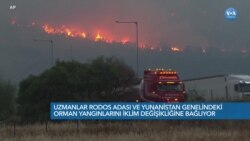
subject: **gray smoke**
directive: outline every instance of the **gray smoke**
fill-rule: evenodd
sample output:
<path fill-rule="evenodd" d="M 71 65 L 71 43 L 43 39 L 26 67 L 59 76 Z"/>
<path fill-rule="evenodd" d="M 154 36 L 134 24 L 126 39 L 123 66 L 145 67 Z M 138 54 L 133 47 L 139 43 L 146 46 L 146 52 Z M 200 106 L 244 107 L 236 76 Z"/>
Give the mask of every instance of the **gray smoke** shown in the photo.
<path fill-rule="evenodd" d="M 151 51 L 140 51 L 140 73 L 144 69 L 150 67 L 163 67 L 167 68 L 171 67 L 181 72 L 183 78 L 189 78 L 204 75 L 211 75 L 221 73 L 243 73 L 250 74 L 250 69 L 247 60 L 249 60 L 248 54 L 243 55 L 239 53 L 240 49 L 249 49 L 250 26 L 249 9 L 250 1 L 246 0 L 212 0 L 208 1 L 190 0 L 159 0 L 155 1 L 149 0 L 89 0 L 39 0 L 9 1 L 5 0 L 0 2 L 0 13 L 1 18 L 0 25 L 1 32 L 0 33 L 0 74 L 3 78 L 19 81 L 31 73 L 37 74 L 50 67 L 50 43 L 34 43 L 31 39 L 53 39 L 55 43 L 55 57 L 60 59 L 69 60 L 73 58 L 83 63 L 100 55 L 111 56 L 116 56 L 123 59 L 135 69 L 135 49 L 134 45 L 128 45 L 125 48 L 118 44 L 95 43 L 90 41 L 83 41 L 75 39 L 70 39 L 60 36 L 48 35 L 42 32 L 40 28 L 27 26 L 33 21 L 41 24 L 48 23 L 55 25 L 60 25 L 65 24 L 83 29 L 90 33 L 94 30 L 104 29 L 113 34 L 119 36 L 130 36 L 132 41 L 135 41 L 134 25 L 116 24 L 114 20 L 127 21 L 139 21 L 139 38 L 140 42 L 145 42 L 149 44 L 160 44 L 165 49 L 161 52 Z M 239 16 L 237 20 L 233 21 L 229 21 L 224 18 L 224 10 L 229 7 L 235 7 L 239 12 Z M 167 50 L 172 45 L 176 45 L 187 48 L 184 53 L 172 53 Z M 21 26 L 14 26 L 10 24 L 11 19 L 15 19 Z M 206 54 L 201 53 L 200 48 L 205 48 L 208 50 Z M 10 10 L 9 6 L 13 4 L 18 7 L 14 10 Z M 230 50 L 231 52 L 221 53 L 220 49 Z M 69 49 L 72 45 L 72 50 Z"/>

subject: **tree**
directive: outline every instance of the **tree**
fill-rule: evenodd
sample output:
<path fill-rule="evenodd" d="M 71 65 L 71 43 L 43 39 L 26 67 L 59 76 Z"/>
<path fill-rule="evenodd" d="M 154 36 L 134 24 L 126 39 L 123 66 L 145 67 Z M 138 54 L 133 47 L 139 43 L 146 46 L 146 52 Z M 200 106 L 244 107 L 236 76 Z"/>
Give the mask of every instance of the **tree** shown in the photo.
<path fill-rule="evenodd" d="M 90 66 L 90 73 L 92 77 L 90 80 L 90 84 L 91 88 L 92 96 L 102 101 L 114 101 L 119 100 L 119 98 L 118 93 L 125 89 L 126 88 L 131 86 L 134 79 L 135 74 L 133 70 L 127 65 L 123 61 L 116 58 L 115 57 L 105 58 L 102 56 L 92 61 L 92 63 Z"/>
<path fill-rule="evenodd" d="M 30 75 L 27 79 L 23 80 L 20 84 L 19 94 L 17 100 L 18 104 L 20 105 L 18 110 L 20 115 L 23 120 L 31 121 L 44 121 L 49 119 L 49 110 L 50 102 L 62 101 L 82 101 L 86 100 L 85 96 L 86 82 L 87 77 L 86 70 L 86 66 L 75 61 L 71 62 L 58 61 L 55 66 L 50 69 L 45 71 L 39 76 L 34 76 Z"/>
<path fill-rule="evenodd" d="M 12 84 L 9 82 L 5 82 L 7 81 L 0 80 L 0 121 L 6 120 L 12 117 L 15 111 L 15 97 L 16 87 Z"/>
<path fill-rule="evenodd" d="M 62 61 L 58 61 L 55 66 L 50 69 L 45 71 L 39 76 L 34 76 L 30 75 L 27 79 L 23 80 L 19 85 L 19 94 L 17 100 L 19 106 L 18 110 L 20 115 L 23 120 L 32 121 L 43 121 L 49 119 L 49 110 L 50 102 L 58 102 L 56 101 L 64 102 L 87 101 L 113 101 L 117 100 L 120 96 L 117 96 L 118 89 L 122 89 L 126 88 L 130 86 L 134 76 L 133 70 L 122 61 L 113 57 L 108 58 L 100 57 L 91 62 L 83 64 L 75 61 L 68 62 Z"/>

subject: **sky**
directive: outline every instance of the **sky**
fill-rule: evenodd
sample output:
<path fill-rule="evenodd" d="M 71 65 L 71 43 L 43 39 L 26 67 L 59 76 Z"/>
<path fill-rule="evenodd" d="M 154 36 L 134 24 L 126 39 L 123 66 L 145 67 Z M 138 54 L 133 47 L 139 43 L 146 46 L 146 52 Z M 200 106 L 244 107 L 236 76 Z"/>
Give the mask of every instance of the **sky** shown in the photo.
<path fill-rule="evenodd" d="M 5 4 L 1 6 L 1 11 L 6 19 L 14 19 L 23 24 L 29 24 L 33 21 L 41 24 L 48 23 L 57 26 L 65 25 L 89 32 L 103 31 L 114 36 L 124 36 L 128 35 L 131 40 L 135 41 L 134 34 L 134 29 L 133 25 L 116 24 L 114 21 L 138 21 L 139 25 L 140 42 L 150 44 L 166 43 L 172 45 L 174 44 L 185 47 L 187 45 L 207 47 L 211 46 L 218 47 L 234 47 L 236 46 L 247 47 L 249 43 L 248 37 L 250 33 L 249 23 L 250 21 L 248 14 L 248 6 L 250 3 L 248 0 L 220 0 L 222 1 L 214 0 L 201 1 L 197 0 L 135 0 L 52 0 L 5 0 Z M 239 19 L 231 23 L 224 18 L 224 10 L 229 7 L 235 7 L 240 13 Z M 18 7 L 14 10 L 9 10 L 9 5 L 13 4 L 14 4 Z"/>
<path fill-rule="evenodd" d="M 0 3 L 0 49 L 1 65 L 0 76 L 16 81 L 24 78 L 30 73 L 38 73 L 49 67 L 48 43 L 34 43 L 31 39 L 54 39 L 56 48 L 55 55 L 56 58 L 69 59 L 69 46 L 73 47 L 75 58 L 83 62 L 98 55 L 116 56 L 122 58 L 134 68 L 134 57 L 130 57 L 136 49 L 124 49 L 124 46 L 131 46 L 109 43 L 110 44 L 95 42 L 95 38 L 98 32 L 105 39 L 119 42 L 126 39 L 133 45 L 136 41 L 135 34 L 135 26 L 132 24 L 119 24 L 115 23 L 116 20 L 123 21 L 137 21 L 139 33 L 139 45 L 155 49 L 162 49 L 170 47 L 177 47 L 183 49 L 189 48 L 194 49 L 218 50 L 222 52 L 239 52 L 243 50 L 245 54 L 236 57 L 229 53 L 231 55 L 225 55 L 224 61 L 231 60 L 236 61 L 238 65 L 242 66 L 242 70 L 234 70 L 233 64 L 228 70 L 222 67 L 219 69 L 214 68 L 213 74 L 218 73 L 250 73 L 249 69 L 244 63 L 246 58 L 249 59 L 247 54 L 250 50 L 249 46 L 250 42 L 249 38 L 250 34 L 249 0 L 208 0 L 204 1 L 196 0 L 52 0 L 2 0 Z M 188 53 L 181 53 L 183 62 L 177 57 L 181 54 L 170 54 L 172 62 L 165 62 L 159 59 L 169 54 L 164 51 L 162 52 L 153 51 L 149 53 L 141 50 L 140 55 L 140 70 L 151 66 L 168 67 L 168 65 L 178 68 L 187 78 L 191 72 L 191 76 L 202 75 L 207 75 L 212 71 L 199 70 L 199 66 L 193 66 L 197 72 L 194 73 L 184 67 L 188 62 L 194 58 Z M 93 43 L 90 41 L 69 38 L 61 34 L 47 34 L 42 27 L 46 24 L 55 29 L 69 29 L 73 32 L 84 32 L 89 39 L 93 39 Z M 232 22 L 224 18 L 224 11 L 229 7 L 233 7 L 237 9 L 239 13 L 238 18 Z M 208 55 L 206 60 L 208 64 L 212 64 L 214 58 Z M 199 53 L 191 54 L 201 60 Z M 10 10 L 10 5 L 16 5 L 15 10 Z M 220 57 L 221 63 L 217 67 L 225 65 Z M 104 48 L 101 46 L 107 46 L 110 48 Z M 144 55 L 149 54 L 151 57 Z M 206 65 L 204 63 L 197 63 Z M 151 60 L 145 61 L 150 58 Z M 95 48 L 89 48 L 90 46 Z"/>

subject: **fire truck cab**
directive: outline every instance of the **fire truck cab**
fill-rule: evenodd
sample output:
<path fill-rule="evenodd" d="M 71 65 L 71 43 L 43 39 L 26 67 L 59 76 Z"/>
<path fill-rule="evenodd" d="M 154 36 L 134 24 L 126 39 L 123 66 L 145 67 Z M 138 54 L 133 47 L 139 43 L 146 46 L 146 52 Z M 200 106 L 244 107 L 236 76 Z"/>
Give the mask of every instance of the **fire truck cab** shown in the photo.
<path fill-rule="evenodd" d="M 187 97 L 185 91 L 184 85 L 180 79 L 177 72 L 173 70 L 169 69 L 170 70 L 158 69 L 152 70 L 150 69 L 146 69 L 148 70 L 144 70 L 144 76 L 140 84 L 139 92 L 140 96 L 140 97 L 143 101 L 162 102 L 182 102 L 186 101 Z"/>

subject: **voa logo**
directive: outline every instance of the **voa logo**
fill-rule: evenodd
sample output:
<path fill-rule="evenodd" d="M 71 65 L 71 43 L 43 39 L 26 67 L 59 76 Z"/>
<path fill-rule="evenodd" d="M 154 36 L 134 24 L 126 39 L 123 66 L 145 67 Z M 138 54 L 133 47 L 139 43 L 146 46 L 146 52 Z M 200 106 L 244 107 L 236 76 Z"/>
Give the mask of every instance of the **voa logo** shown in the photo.
<path fill-rule="evenodd" d="M 232 8 L 228 8 L 226 9 L 224 14 L 226 19 L 231 20 L 235 20 L 238 16 L 238 11 L 234 8 L 230 7 Z"/>

